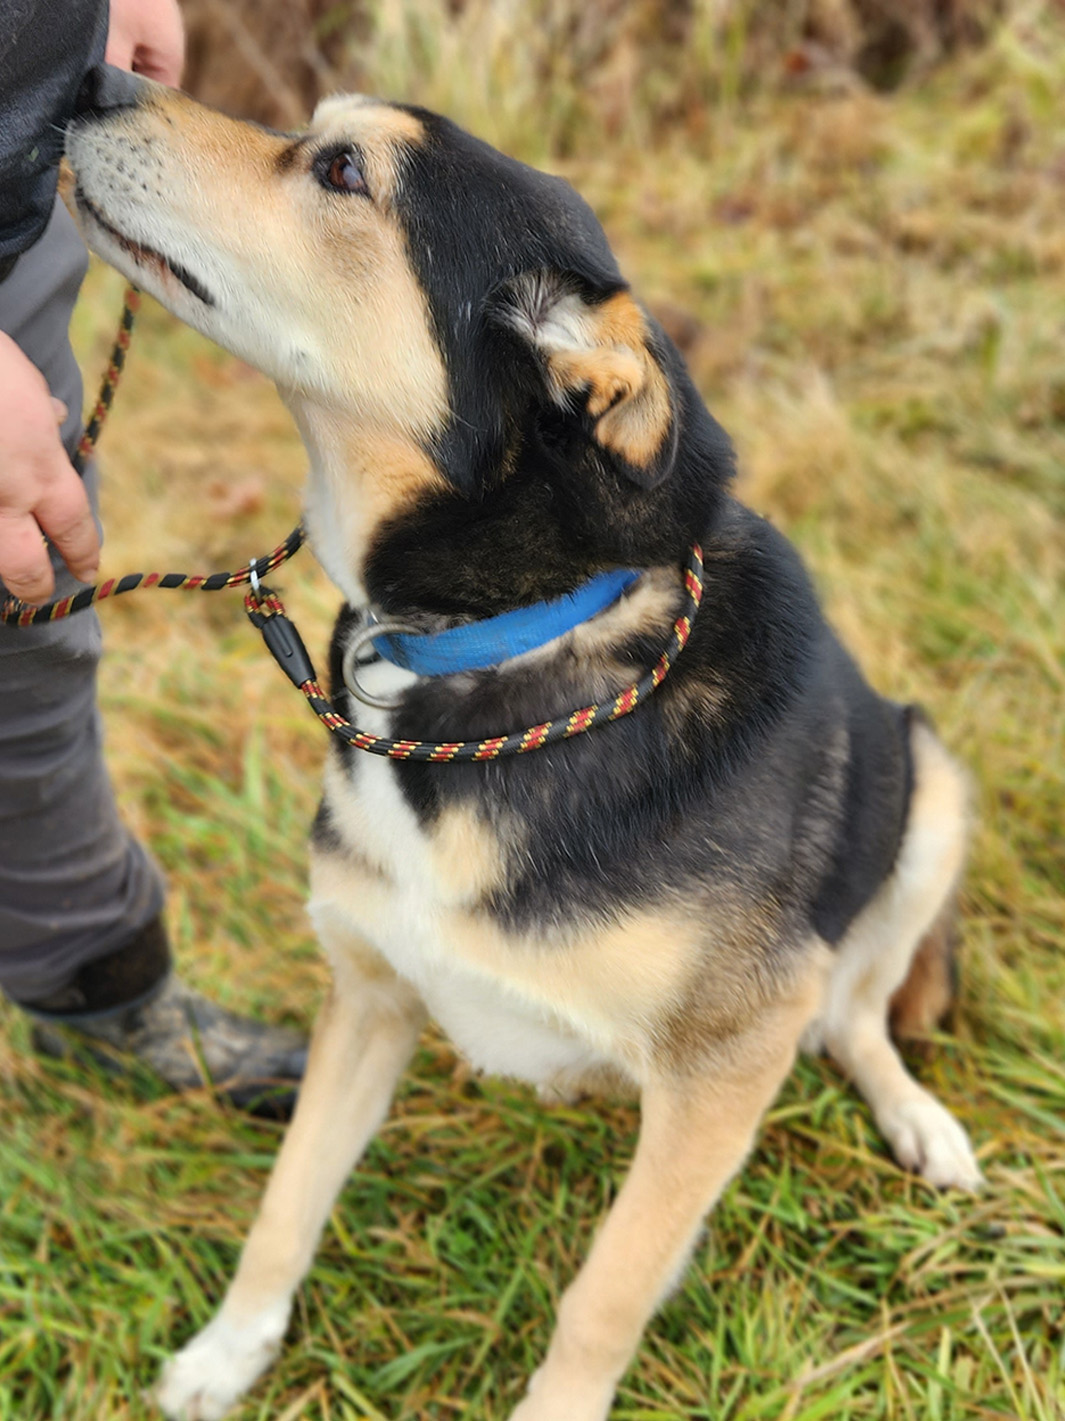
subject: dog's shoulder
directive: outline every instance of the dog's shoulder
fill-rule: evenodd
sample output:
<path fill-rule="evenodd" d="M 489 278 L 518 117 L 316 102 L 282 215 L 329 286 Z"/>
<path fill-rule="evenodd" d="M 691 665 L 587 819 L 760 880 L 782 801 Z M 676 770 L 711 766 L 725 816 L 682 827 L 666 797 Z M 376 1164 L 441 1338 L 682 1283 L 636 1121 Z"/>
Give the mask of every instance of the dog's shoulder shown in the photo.
<path fill-rule="evenodd" d="M 684 740 L 701 742 L 714 779 L 712 804 L 703 821 L 717 834 L 756 819 L 763 827 L 750 860 L 751 877 L 778 898 L 790 896 L 818 937 L 835 944 L 889 873 L 901 842 L 913 785 L 910 710 L 875 692 L 824 616 L 812 580 L 795 546 L 769 522 L 733 502 L 708 557 L 706 618 L 701 612 L 690 659 L 673 689 L 673 702 L 687 698 L 703 713 L 687 716 L 673 732 Z M 740 841 L 754 848 L 750 831 L 742 829 Z"/>

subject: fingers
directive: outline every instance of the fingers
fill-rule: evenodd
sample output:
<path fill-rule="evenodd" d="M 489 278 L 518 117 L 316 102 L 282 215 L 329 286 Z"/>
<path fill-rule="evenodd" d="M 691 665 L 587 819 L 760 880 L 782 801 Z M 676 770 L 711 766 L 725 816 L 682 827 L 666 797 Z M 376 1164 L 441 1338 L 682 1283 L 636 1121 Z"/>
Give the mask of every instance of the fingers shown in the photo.
<path fill-rule="evenodd" d="M 68 464 L 70 478 L 64 474 L 50 485 L 35 510 L 36 522 L 52 541 L 75 577 L 84 582 L 92 582 L 98 569 L 100 551 L 98 534 L 83 481 Z"/>
<path fill-rule="evenodd" d="M 9 337 L 0 334 L 0 579 L 11 593 L 25 601 L 47 600 L 54 588 L 54 576 L 43 533 L 52 538 L 74 575 L 89 582 L 95 576 L 99 555 L 98 537 L 84 485 L 72 466 L 60 440 L 57 425 L 66 415 L 66 407 L 51 396 L 41 375 Z"/>
<path fill-rule="evenodd" d="M 39 603 L 52 596 L 56 584 L 44 534 L 51 538 L 73 574 L 82 581 L 91 582 L 95 577 L 99 560 L 99 541 L 84 485 L 60 451 L 66 468 L 57 468 L 38 496 L 35 509 L 29 511 L 0 507 L 0 567 L 3 582 L 9 592 L 23 601 Z"/>
<path fill-rule="evenodd" d="M 176 0 L 112 0 L 110 11 L 110 25 L 105 56 L 107 62 L 171 86 L 179 85 L 184 62 L 184 29 Z"/>
<path fill-rule="evenodd" d="M 132 68 L 135 72 L 173 87 L 179 86 L 184 63 L 184 36 L 179 24 L 176 31 L 161 32 L 152 41 L 139 45 L 133 55 Z"/>
<path fill-rule="evenodd" d="M 134 46 L 132 37 L 117 31 L 113 19 L 108 36 L 105 52 L 105 62 L 116 67 L 129 71 L 133 66 L 132 60 Z"/>
<path fill-rule="evenodd" d="M 54 591 L 54 575 L 40 527 L 30 514 L 9 514 L 0 508 L 0 565 L 4 570 L 4 584 L 10 593 L 21 600 L 32 603 L 40 603 L 49 599 Z"/>

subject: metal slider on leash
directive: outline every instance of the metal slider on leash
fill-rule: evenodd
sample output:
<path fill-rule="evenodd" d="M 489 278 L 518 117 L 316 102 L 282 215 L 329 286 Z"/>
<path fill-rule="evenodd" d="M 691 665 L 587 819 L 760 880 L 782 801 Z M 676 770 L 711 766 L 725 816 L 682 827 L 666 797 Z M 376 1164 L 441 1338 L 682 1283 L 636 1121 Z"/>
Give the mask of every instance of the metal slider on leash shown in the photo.
<path fill-rule="evenodd" d="M 316 678 L 313 664 L 298 629 L 287 615 L 281 610 L 262 611 L 263 606 L 281 606 L 276 595 L 261 583 L 257 569 L 258 558 L 252 558 L 249 564 L 250 575 L 249 580 L 250 590 L 245 597 L 245 609 L 250 620 L 260 631 L 266 645 L 276 662 L 297 689 Z"/>

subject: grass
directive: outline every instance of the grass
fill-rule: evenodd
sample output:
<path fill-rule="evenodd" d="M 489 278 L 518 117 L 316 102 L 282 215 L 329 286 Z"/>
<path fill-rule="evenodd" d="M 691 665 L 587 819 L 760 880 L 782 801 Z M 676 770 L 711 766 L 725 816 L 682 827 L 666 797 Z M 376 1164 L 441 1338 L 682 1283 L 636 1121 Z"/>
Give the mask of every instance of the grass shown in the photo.
<path fill-rule="evenodd" d="M 444 108 L 516 153 L 562 170 L 598 208 L 632 283 L 683 334 L 699 385 L 740 448 L 743 496 L 789 531 L 811 564 L 832 616 L 882 691 L 923 701 L 975 776 L 978 815 L 966 892 L 961 999 L 956 1027 L 914 1064 L 970 1128 L 991 1184 L 979 1200 L 938 1195 L 891 1164 L 864 1107 L 827 1062 L 801 1061 L 753 1156 L 718 1208 L 682 1286 L 654 1324 L 617 1397 L 616 1421 L 1017 1418 L 1062 1421 L 1065 1402 L 1065 393 L 1060 353 L 1065 273 L 1065 155 L 1059 125 L 1065 33 L 1060 13 L 1020 4 L 997 39 L 887 99 L 850 88 L 721 92 L 652 131 L 640 111 L 600 128 L 538 116 L 535 83 L 512 44 L 468 45 L 468 82 L 459 83 L 454 36 L 437 21 L 404 66 L 403 8 L 392 5 L 363 59 L 374 87 Z M 633 1149 L 637 1114 L 624 1104 L 545 1111 L 524 1089 L 473 1079 L 441 1040 L 428 1036 L 385 1128 L 337 1206 L 278 1366 L 238 1413 L 240 1421 L 505 1418 L 547 1343 L 552 1308 L 608 1206 Z M 0 1008 L 0 1421 L 131 1421 L 154 1414 L 142 1394 L 166 1352 L 209 1318 L 230 1273 L 278 1143 L 278 1127 L 242 1119 L 209 1094 L 170 1099 L 149 1080 L 115 1084 L 84 1063 L 44 1064 L 31 1055 L 25 1022 Z M 237 599 L 156 594 L 114 603 L 103 613 L 110 652 L 102 689 L 114 773 L 127 820 L 148 840 L 170 875 L 170 921 L 183 971 L 230 1006 L 305 1024 L 325 981 L 302 909 L 306 830 L 314 809 L 323 735 L 245 627 Z M 106 443 L 106 570 L 229 567 L 276 542 L 296 519 L 304 455 L 271 389 L 153 307 L 145 311 Z M 281 579 L 319 662 L 337 598 L 307 557 Z M 99 368 L 116 317 L 121 283 L 94 269 L 75 326 L 87 369 Z"/>

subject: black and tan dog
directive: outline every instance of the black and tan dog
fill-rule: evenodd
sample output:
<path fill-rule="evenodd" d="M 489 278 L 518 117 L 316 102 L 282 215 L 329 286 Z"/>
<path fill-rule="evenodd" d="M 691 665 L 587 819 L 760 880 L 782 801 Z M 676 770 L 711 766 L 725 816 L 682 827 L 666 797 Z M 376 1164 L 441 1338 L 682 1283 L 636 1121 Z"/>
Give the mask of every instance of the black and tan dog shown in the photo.
<path fill-rule="evenodd" d="M 307 520 L 317 554 L 348 600 L 333 643 L 337 703 L 374 734 L 454 742 L 522 729 L 617 694 L 656 661 L 683 600 L 683 564 L 693 541 L 705 550 L 705 596 L 687 647 L 648 704 L 606 728 L 525 756 L 475 764 L 405 764 L 335 748 L 313 837 L 311 914 L 334 973 L 296 1114 L 220 1315 L 167 1365 L 157 1396 L 169 1417 L 219 1418 L 271 1361 L 337 1191 L 380 1122 L 429 1012 L 477 1066 L 565 1094 L 618 1080 L 639 1091 L 643 1124 L 633 1166 L 583 1268 L 565 1292 L 546 1359 L 513 1414 L 516 1421 L 601 1421 L 651 1314 L 684 1266 L 706 1213 L 742 1162 L 799 1046 L 826 1047 L 862 1090 L 898 1160 L 939 1185 L 975 1188 L 981 1178 L 964 1131 L 906 1071 L 888 1035 L 889 1012 L 926 1027 L 950 999 L 944 924 L 965 848 L 964 780 L 923 718 L 872 693 L 822 618 L 800 561 L 782 537 L 729 496 L 733 456 L 668 340 L 629 293 L 594 216 L 566 184 L 508 159 L 431 113 L 354 97 L 326 100 L 298 138 L 231 121 L 177 94 L 102 71 L 68 137 L 80 219 L 91 246 L 189 322 L 276 379 L 311 454 Z M 346 670 L 391 709 L 358 706 L 340 672 L 366 610 L 405 622 L 425 646 L 442 630 L 473 628 L 482 658 L 429 676 L 380 658 Z M 514 649 L 497 618 L 521 608 L 534 629 L 561 598 L 629 569 L 626 590 L 570 630 Z"/>

